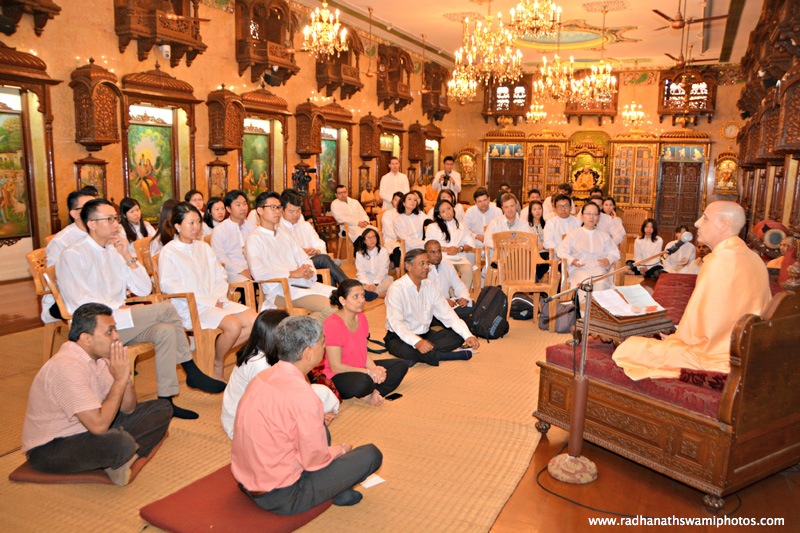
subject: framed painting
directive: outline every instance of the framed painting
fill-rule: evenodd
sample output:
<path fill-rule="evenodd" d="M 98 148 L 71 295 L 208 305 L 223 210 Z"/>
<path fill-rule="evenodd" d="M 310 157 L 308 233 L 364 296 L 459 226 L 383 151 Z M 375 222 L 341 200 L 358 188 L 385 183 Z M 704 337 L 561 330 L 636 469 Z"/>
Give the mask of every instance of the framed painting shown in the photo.
<path fill-rule="evenodd" d="M 128 132 L 129 177 L 130 181 L 128 185 L 130 196 L 138 201 L 141 207 L 142 215 L 148 222 L 157 220 L 161 206 L 165 200 L 175 197 L 175 184 L 173 170 L 173 133 L 171 125 L 163 125 L 131 123 Z"/>
<path fill-rule="evenodd" d="M 715 176 L 714 194 L 729 195 L 737 195 L 737 182 L 738 160 L 733 152 L 728 151 L 722 153 L 715 162 L 716 171 Z"/>
<path fill-rule="evenodd" d="M 323 137 L 322 141 L 322 151 L 318 157 L 318 174 L 319 186 L 318 190 L 320 194 L 322 202 L 332 202 L 335 198 L 335 189 L 338 184 L 338 143 L 336 139 L 327 139 Z"/>
<path fill-rule="evenodd" d="M 207 179 L 209 190 L 208 198 L 214 197 L 218 197 L 222 198 L 228 191 L 228 164 L 217 158 L 207 165 Z"/>
<path fill-rule="evenodd" d="M 606 182 L 605 171 L 605 166 L 602 160 L 597 158 L 587 153 L 583 153 L 576 156 L 573 160 L 570 172 L 570 178 L 574 191 L 577 193 L 581 192 L 586 193 L 594 187 L 598 187 L 603 188 Z"/>
<path fill-rule="evenodd" d="M 106 191 L 106 170 L 107 162 L 101 159 L 96 158 L 91 156 L 75 161 L 76 184 L 77 190 L 87 186 L 94 186 L 98 191 L 98 196 L 104 198 L 107 196 Z"/>
<path fill-rule="evenodd" d="M 421 176 L 423 183 L 427 185 L 432 183 L 435 172 L 435 168 L 436 158 L 434 150 L 425 150 L 425 159 L 421 165 Z"/>
<path fill-rule="evenodd" d="M 479 167 L 477 162 L 478 156 L 477 150 L 471 147 L 465 147 L 456 154 L 456 162 L 458 166 L 458 170 L 462 177 L 462 185 L 477 185 L 479 182 L 479 178 L 478 173 Z"/>
<path fill-rule="evenodd" d="M 30 198 L 27 179 L 23 163 L 25 157 L 23 143 L 23 125 L 20 113 L 1 111 L 0 116 L 0 246 L 4 244 L 11 244 L 23 237 L 32 236 L 29 204 Z"/>
<path fill-rule="evenodd" d="M 250 132 L 245 132 L 243 140 L 242 159 L 243 168 L 242 188 L 250 205 L 254 205 L 255 200 L 260 193 L 271 190 L 271 183 L 269 169 L 270 162 L 269 135 L 265 133 Z"/>

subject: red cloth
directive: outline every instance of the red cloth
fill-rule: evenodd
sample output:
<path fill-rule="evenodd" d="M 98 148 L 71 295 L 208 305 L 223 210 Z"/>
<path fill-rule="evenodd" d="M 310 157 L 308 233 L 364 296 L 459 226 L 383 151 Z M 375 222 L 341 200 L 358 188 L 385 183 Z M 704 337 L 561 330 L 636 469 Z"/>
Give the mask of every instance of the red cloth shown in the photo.
<path fill-rule="evenodd" d="M 326 346 L 334 346 L 341 347 L 341 364 L 360 368 L 366 368 L 368 354 L 367 347 L 367 339 L 369 335 L 368 321 L 363 313 L 357 314 L 358 325 L 356 331 L 352 333 L 338 314 L 333 314 L 326 319 L 324 324 L 325 342 Z M 331 368 L 326 354 L 324 361 L 324 373 L 329 378 L 333 378 L 336 374 Z"/>
<path fill-rule="evenodd" d="M 778 284 L 780 287 L 778 291 L 779 292 L 783 291 L 782 284 L 789 279 L 788 273 L 788 269 L 791 265 L 797 261 L 796 247 L 791 247 L 787 252 L 784 257 L 782 262 L 780 272 L 778 278 Z"/>

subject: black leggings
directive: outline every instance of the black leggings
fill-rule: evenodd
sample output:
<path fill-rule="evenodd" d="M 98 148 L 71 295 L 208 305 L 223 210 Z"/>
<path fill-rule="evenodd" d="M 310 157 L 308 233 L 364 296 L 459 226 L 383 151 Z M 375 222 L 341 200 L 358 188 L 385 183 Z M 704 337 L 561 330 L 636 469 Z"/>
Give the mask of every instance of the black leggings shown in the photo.
<path fill-rule="evenodd" d="M 362 398 L 370 394 L 377 389 L 380 394 L 384 397 L 396 389 L 402 381 L 406 374 L 408 369 L 408 365 L 405 361 L 397 359 L 375 360 L 375 364 L 386 369 L 386 379 L 380 384 L 376 385 L 372 378 L 367 374 L 359 372 L 345 372 L 336 374 L 332 379 L 333 382 L 340 394 L 342 400 L 355 397 Z"/>

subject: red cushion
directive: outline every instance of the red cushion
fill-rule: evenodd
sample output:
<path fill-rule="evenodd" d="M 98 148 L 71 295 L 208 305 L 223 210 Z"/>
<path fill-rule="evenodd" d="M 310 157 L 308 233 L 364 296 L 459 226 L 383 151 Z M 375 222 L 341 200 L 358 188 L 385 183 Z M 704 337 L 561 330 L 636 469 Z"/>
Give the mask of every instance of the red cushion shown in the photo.
<path fill-rule="evenodd" d="M 299 515 L 287 516 L 278 515 L 262 509 L 240 491 L 230 469 L 230 465 L 227 465 L 170 495 L 147 505 L 140 510 L 140 516 L 152 525 L 170 532 L 185 532 L 212 531 L 216 533 L 251 531 L 290 532 L 303 526 L 324 512 L 332 503 L 331 499 Z"/>
<path fill-rule="evenodd" d="M 9 480 L 19 482 L 50 484 L 61 484 L 82 483 L 113 484 L 111 480 L 104 470 L 100 469 L 72 474 L 58 474 L 42 472 L 34 469 L 27 461 L 9 474 Z M 135 478 L 141 470 L 155 454 L 169 433 L 167 433 L 162 439 L 153 449 L 147 457 L 137 459 L 131 466 L 131 475 L 129 483 L 133 482 Z"/>
<path fill-rule="evenodd" d="M 665 308 L 667 316 L 676 326 L 679 323 L 693 291 L 696 283 L 697 276 L 693 274 L 678 274 L 662 273 L 657 282 L 652 296 L 661 306 Z"/>

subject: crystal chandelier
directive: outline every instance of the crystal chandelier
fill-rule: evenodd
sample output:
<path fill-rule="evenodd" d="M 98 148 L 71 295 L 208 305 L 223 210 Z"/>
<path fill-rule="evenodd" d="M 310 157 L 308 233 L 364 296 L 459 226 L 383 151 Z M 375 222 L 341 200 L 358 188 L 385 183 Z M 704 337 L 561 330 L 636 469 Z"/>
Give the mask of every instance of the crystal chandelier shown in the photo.
<path fill-rule="evenodd" d="M 477 80 L 486 83 L 494 82 L 499 84 L 517 81 L 522 75 L 522 52 L 514 46 L 517 36 L 515 32 L 503 25 L 501 12 L 495 18 L 491 13 L 491 0 L 488 5 L 488 13 L 485 22 L 477 21 L 473 32 L 470 35 L 468 25 L 465 25 L 465 37 L 463 51 L 473 59 Z"/>
<path fill-rule="evenodd" d="M 515 9 L 511 9 L 510 13 L 511 17 L 511 25 L 520 36 L 526 35 L 536 37 L 555 34 L 559 29 L 562 8 L 554 3 L 545 1 L 540 4 L 537 0 L 521 0 Z"/>
<path fill-rule="evenodd" d="M 601 38 L 601 58 L 600 65 L 592 65 L 585 77 L 573 80 L 571 99 L 572 103 L 585 107 L 602 107 L 611 102 L 617 91 L 617 79 L 612 73 L 612 66 L 604 60 L 605 28 L 606 15 L 609 9 L 603 2 L 602 7 L 603 18 Z"/>
<path fill-rule="evenodd" d="M 544 55 L 542 65 L 539 69 L 540 71 L 540 78 L 533 83 L 532 91 L 534 95 L 544 99 L 550 99 L 555 101 L 566 100 L 569 96 L 572 89 L 574 74 L 574 59 L 571 55 L 569 62 L 562 62 L 558 54 L 555 54 L 552 64 L 548 64 L 547 59 Z"/>
<path fill-rule="evenodd" d="M 455 51 L 455 66 L 451 78 L 448 82 L 448 95 L 453 97 L 463 103 L 474 98 L 477 94 L 478 81 L 474 65 L 474 51 L 470 45 L 471 36 L 469 32 L 469 18 L 463 19 L 463 42 L 462 47 Z"/>
<path fill-rule="evenodd" d="M 349 50 L 346 41 L 347 29 L 342 27 L 339 21 L 340 11 L 330 12 L 327 2 L 322 1 L 322 9 L 316 8 L 310 15 L 310 23 L 304 27 L 303 32 L 304 38 L 303 49 L 309 52 L 319 59 L 334 54 L 338 57 L 341 52 Z"/>
<path fill-rule="evenodd" d="M 544 106 L 541 104 L 532 104 L 529 111 L 526 114 L 526 121 L 529 123 L 536 123 L 547 118 L 547 113 L 544 109 Z"/>
<path fill-rule="evenodd" d="M 641 125 L 644 119 L 645 115 L 641 104 L 636 104 L 634 100 L 630 102 L 632 103 L 624 105 L 621 114 L 626 125 L 634 129 Z"/>

